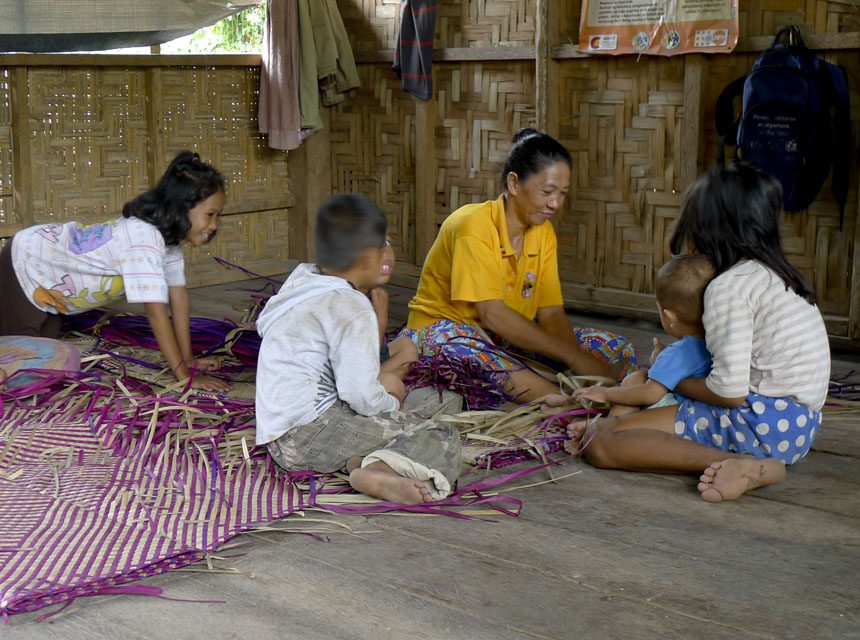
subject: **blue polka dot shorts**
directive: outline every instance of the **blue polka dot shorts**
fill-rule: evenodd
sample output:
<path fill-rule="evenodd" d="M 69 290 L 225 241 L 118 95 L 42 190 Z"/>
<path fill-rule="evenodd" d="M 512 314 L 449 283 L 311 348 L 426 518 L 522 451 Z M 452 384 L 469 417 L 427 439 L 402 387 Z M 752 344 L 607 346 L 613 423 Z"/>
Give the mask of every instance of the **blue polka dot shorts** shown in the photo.
<path fill-rule="evenodd" d="M 797 403 L 789 397 L 775 398 L 750 393 L 745 403 L 739 408 L 719 407 L 679 396 L 680 403 L 675 416 L 675 434 L 697 443 L 734 453 L 751 455 L 757 458 L 768 458 L 777 459 L 788 465 L 795 463 L 806 455 L 821 424 L 822 414 Z"/>

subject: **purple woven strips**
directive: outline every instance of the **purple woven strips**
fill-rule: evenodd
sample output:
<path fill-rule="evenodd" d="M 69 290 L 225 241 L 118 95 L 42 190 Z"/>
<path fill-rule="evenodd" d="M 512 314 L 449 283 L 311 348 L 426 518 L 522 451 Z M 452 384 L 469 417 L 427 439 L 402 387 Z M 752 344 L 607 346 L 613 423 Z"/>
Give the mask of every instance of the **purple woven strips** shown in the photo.
<path fill-rule="evenodd" d="M 287 516 L 297 506 L 281 497 L 290 494 L 294 480 L 289 474 L 277 473 L 264 456 L 254 455 L 246 462 L 241 447 L 233 447 L 235 459 L 229 481 L 225 469 L 231 462 L 215 455 L 216 438 L 208 430 L 217 423 L 200 423 L 202 451 L 192 444 L 176 450 L 164 426 L 181 424 L 185 404 L 152 397 L 137 397 L 137 409 L 122 395 L 105 393 L 105 381 L 91 374 L 80 374 L 78 393 L 101 397 L 109 406 L 94 407 L 92 401 L 81 402 L 76 411 L 57 409 L 64 381 L 47 375 L 29 387 L 37 402 L 21 420 L 24 396 L 4 394 L 0 423 L 18 427 L 2 431 L 0 450 L 6 450 L 0 468 L 5 475 L 24 470 L 14 481 L 0 481 L 0 515 L 6 524 L 0 530 L 0 613 L 6 616 L 102 592 L 137 579 L 195 562 L 243 530 Z M 234 415 L 225 422 L 245 428 L 253 416 L 253 404 L 236 402 L 227 407 Z M 157 403 L 162 407 L 152 435 L 149 430 L 149 412 Z M 218 404 L 204 400 L 204 406 L 213 410 Z M 217 437 L 229 437 L 229 427 Z M 307 473 L 298 480 L 306 483 Z M 111 436 L 115 446 L 107 446 Z"/>

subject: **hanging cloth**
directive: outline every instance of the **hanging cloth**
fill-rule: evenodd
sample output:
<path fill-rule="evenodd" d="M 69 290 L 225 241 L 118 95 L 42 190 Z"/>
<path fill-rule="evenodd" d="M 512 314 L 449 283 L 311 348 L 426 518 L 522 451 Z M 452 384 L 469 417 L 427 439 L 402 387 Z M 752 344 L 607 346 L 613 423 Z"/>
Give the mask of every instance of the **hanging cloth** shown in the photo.
<path fill-rule="evenodd" d="M 428 100 L 433 97 L 432 72 L 433 39 L 435 32 L 436 10 L 436 0 L 401 0 L 401 23 L 392 68 L 401 80 L 403 90 L 422 100 Z"/>
<path fill-rule="evenodd" d="M 314 23 L 314 34 L 317 52 L 317 72 L 322 104 L 326 106 L 332 106 L 344 100 L 346 92 L 360 86 L 360 80 L 347 32 L 337 6 L 336 0 L 322 0 L 322 2 L 316 1 L 312 4 L 312 19 Z"/>
<path fill-rule="evenodd" d="M 299 99 L 299 84 L 300 78 L 298 6 L 296 0 L 268 0 L 265 26 L 260 81 L 258 119 L 260 132 L 269 134 L 269 147 L 286 150 L 298 148 L 301 143 L 301 113 Z"/>

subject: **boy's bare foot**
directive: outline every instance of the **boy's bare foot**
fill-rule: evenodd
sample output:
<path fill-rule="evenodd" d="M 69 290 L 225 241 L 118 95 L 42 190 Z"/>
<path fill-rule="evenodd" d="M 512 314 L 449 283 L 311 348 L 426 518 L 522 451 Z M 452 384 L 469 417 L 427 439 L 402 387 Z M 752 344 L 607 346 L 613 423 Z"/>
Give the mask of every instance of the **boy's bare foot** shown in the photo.
<path fill-rule="evenodd" d="M 357 491 L 383 500 L 400 504 L 420 504 L 434 501 L 425 484 L 421 481 L 404 477 L 391 472 L 384 471 L 368 468 L 360 468 L 350 472 L 349 483 Z"/>
<path fill-rule="evenodd" d="M 346 465 L 346 469 L 349 474 L 354 470 L 361 467 L 361 465 L 364 459 L 362 456 L 353 456 L 347 459 Z"/>
<path fill-rule="evenodd" d="M 579 453 L 588 427 L 588 419 L 581 419 L 569 423 L 567 427 L 567 431 L 569 439 L 564 446 L 567 452 L 575 455 Z"/>
<path fill-rule="evenodd" d="M 735 458 L 713 463 L 704 470 L 697 487 L 703 499 L 709 502 L 715 502 L 735 500 L 748 491 L 766 485 L 775 484 L 784 480 L 786 473 L 785 467 L 780 461 L 771 459 Z"/>

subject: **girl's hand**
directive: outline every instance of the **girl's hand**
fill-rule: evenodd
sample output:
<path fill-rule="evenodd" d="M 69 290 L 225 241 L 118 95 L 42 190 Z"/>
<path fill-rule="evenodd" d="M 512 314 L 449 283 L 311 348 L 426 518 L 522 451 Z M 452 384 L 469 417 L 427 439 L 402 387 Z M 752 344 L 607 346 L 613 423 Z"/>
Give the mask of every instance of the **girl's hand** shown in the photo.
<path fill-rule="evenodd" d="M 604 387 L 596 386 L 592 386 L 588 387 L 582 387 L 574 391 L 573 396 L 575 400 L 587 400 L 600 403 L 607 403 L 606 394 L 606 390 Z"/>
<path fill-rule="evenodd" d="M 660 339 L 655 337 L 653 341 L 654 348 L 650 357 L 650 364 L 652 367 L 655 363 L 660 353 L 665 349 L 665 345 Z"/>
<path fill-rule="evenodd" d="M 217 378 L 203 375 L 196 375 L 191 384 L 191 388 L 212 392 L 225 392 L 230 390 L 230 384 Z"/>
<path fill-rule="evenodd" d="M 216 371 L 220 370 L 222 364 L 220 358 L 216 357 L 206 357 L 200 358 L 194 360 L 191 366 L 203 371 Z"/>

